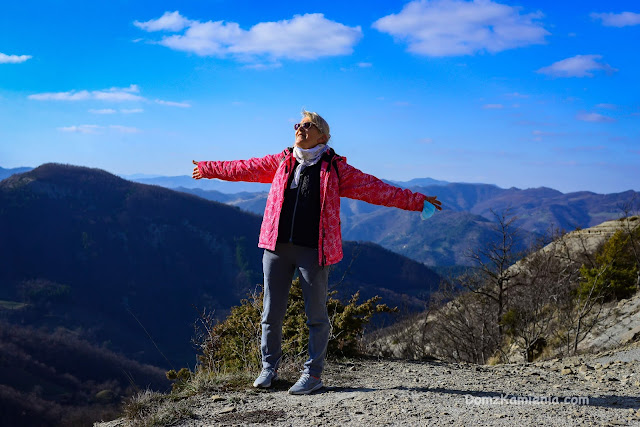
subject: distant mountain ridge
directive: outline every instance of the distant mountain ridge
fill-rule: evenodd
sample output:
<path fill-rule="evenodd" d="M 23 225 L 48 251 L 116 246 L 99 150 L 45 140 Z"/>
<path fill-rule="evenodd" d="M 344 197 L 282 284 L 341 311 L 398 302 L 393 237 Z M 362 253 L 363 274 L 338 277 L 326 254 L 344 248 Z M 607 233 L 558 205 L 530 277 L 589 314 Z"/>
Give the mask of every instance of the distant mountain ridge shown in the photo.
<path fill-rule="evenodd" d="M 552 227 L 568 231 L 593 226 L 604 221 L 618 218 L 621 214 L 621 206 L 634 200 L 640 200 L 640 193 L 631 190 L 620 193 L 603 195 L 590 192 L 565 193 L 544 187 L 524 190 L 515 188 L 505 189 L 489 184 L 448 183 L 424 187 L 416 186 L 410 189 L 429 195 L 437 195 L 445 208 L 427 221 L 420 221 L 417 213 L 368 204 L 360 201 L 343 198 L 341 202 L 341 220 L 344 239 L 375 242 L 388 249 L 429 265 L 468 265 L 469 261 L 465 255 L 466 251 L 477 247 L 492 236 L 495 217 L 491 210 L 499 214 L 510 208 L 512 214 L 519 217 L 518 223 L 525 235 L 525 240 L 547 233 Z M 267 193 L 246 193 L 230 195 L 202 190 L 179 188 L 179 190 L 232 205 L 257 214 L 263 214 Z"/>
<path fill-rule="evenodd" d="M 640 200 L 640 193 L 630 190 L 622 193 L 600 194 L 585 191 L 565 193 L 546 187 L 523 189 L 513 188 L 505 189 L 491 184 L 451 183 L 430 178 L 417 178 L 406 182 L 386 181 L 393 184 L 431 195 L 437 195 L 443 203 L 444 211 L 437 214 L 426 223 L 416 220 L 416 214 L 343 198 L 341 217 L 344 240 L 369 241 L 428 265 L 439 266 L 464 265 L 470 263 L 464 254 L 468 249 L 473 248 L 491 236 L 494 217 L 492 211 L 500 213 L 511 207 L 511 212 L 519 217 L 519 225 L 528 238 L 532 239 L 547 232 L 552 227 L 567 230 L 589 227 L 605 221 L 618 218 L 621 213 L 620 207 L 633 199 Z M 266 200 L 269 184 L 224 182 L 219 180 L 194 180 L 188 176 L 174 177 L 160 177 L 142 180 L 241 208 L 262 216 Z"/>
<path fill-rule="evenodd" d="M 451 182 L 446 181 L 438 180 L 431 178 L 415 178 L 408 181 L 388 181 L 391 183 L 404 188 L 407 188 L 415 186 L 437 186 L 446 185 Z"/>
<path fill-rule="evenodd" d="M 32 170 L 33 169 L 29 167 L 25 167 L 13 168 L 7 169 L 0 167 L 0 181 L 11 176 L 12 175 L 25 172 Z"/>
<path fill-rule="evenodd" d="M 189 176 L 159 176 L 131 175 L 122 177 L 143 184 L 157 185 L 175 189 L 175 188 L 198 189 L 210 191 L 216 191 L 227 194 L 234 194 L 244 192 L 269 192 L 270 184 L 247 182 L 229 182 L 221 180 L 194 180 Z M 447 181 L 442 181 L 430 178 L 416 178 L 405 182 L 401 181 L 383 180 L 386 182 L 405 188 L 416 186 L 425 186 L 430 185 L 437 186 L 449 184 Z"/>
<path fill-rule="evenodd" d="M 160 186 L 173 189 L 179 187 L 191 189 L 211 190 L 229 194 L 243 192 L 254 192 L 269 191 L 270 184 L 250 182 L 230 182 L 219 180 L 194 180 L 192 177 L 184 175 L 185 176 L 163 177 L 158 177 L 150 178 L 146 177 L 140 178 L 132 178 L 133 181 L 140 183 Z"/>

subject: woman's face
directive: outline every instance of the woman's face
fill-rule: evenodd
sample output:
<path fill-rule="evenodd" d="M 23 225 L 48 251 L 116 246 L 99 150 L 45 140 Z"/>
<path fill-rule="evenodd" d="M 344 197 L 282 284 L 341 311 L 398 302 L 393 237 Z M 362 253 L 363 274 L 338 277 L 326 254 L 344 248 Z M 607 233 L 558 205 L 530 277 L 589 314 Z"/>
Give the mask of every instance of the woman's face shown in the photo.
<path fill-rule="evenodd" d="M 300 148 L 307 149 L 312 148 L 319 144 L 326 142 L 326 136 L 322 134 L 319 130 L 315 125 L 311 125 L 308 129 L 304 129 L 301 125 L 295 132 L 295 145 Z M 311 118 L 305 117 L 300 121 L 300 125 L 311 121 Z"/>

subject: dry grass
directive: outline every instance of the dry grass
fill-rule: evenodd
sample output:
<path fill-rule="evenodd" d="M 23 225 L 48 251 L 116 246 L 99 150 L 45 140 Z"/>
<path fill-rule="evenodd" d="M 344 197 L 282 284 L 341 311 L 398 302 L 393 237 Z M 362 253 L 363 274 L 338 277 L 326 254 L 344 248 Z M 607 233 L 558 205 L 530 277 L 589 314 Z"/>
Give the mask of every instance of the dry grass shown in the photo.
<path fill-rule="evenodd" d="M 192 373 L 191 377 L 181 388 L 176 394 L 180 396 L 187 397 L 208 392 L 216 392 L 242 390 L 250 387 L 257 374 L 248 371 L 236 372 L 211 372 L 203 369 L 199 369 Z"/>
<path fill-rule="evenodd" d="M 130 425 L 136 427 L 146 427 L 171 425 L 181 420 L 195 417 L 188 398 L 195 395 L 211 392 L 221 392 L 247 389 L 255 377 L 253 372 L 240 372 L 230 373 L 210 372 L 200 369 L 190 374 L 190 378 L 181 385 L 179 389 L 167 394 L 146 390 L 133 396 L 124 404 L 123 415 Z"/>
<path fill-rule="evenodd" d="M 130 426 L 139 427 L 164 426 L 173 424 L 179 420 L 193 417 L 193 413 L 185 399 L 171 394 L 168 395 L 146 390 L 132 397 L 124 405 L 124 415 Z"/>

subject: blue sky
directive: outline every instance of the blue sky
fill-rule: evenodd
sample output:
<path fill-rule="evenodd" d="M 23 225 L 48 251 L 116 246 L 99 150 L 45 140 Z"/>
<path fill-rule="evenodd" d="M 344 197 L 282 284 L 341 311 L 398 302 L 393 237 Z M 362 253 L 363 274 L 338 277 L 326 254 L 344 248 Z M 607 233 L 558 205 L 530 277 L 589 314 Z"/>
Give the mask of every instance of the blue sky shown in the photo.
<path fill-rule="evenodd" d="M 302 107 L 322 114 L 331 126 L 333 148 L 353 165 L 380 178 L 399 180 L 427 177 L 456 182 L 482 182 L 521 188 L 548 186 L 565 192 L 584 190 L 607 193 L 640 188 L 640 57 L 637 53 L 640 36 L 640 4 L 636 1 L 583 2 L 535 1 L 508 2 L 447 0 L 399 1 L 252 2 L 243 0 L 173 1 L 55 1 L 6 2 L 0 17 L 0 166 L 7 168 L 57 162 L 102 168 L 117 174 L 190 175 L 191 160 L 242 159 L 278 152 L 293 142 L 292 124 L 299 120 Z"/>

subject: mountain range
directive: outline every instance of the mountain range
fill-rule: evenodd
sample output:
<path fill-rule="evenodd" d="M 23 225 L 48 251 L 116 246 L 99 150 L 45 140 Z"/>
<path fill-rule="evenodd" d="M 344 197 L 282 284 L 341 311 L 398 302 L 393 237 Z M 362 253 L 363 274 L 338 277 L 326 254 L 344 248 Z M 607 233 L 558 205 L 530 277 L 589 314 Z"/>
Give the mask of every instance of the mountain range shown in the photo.
<path fill-rule="evenodd" d="M 341 204 L 341 217 L 343 236 L 349 240 L 374 242 L 390 250 L 431 266 L 471 265 L 467 253 L 476 249 L 495 236 L 494 228 L 497 215 L 510 211 L 510 215 L 516 216 L 521 238 L 520 249 L 524 249 L 529 243 L 537 238 L 550 233 L 552 229 L 568 231 L 593 226 L 605 221 L 618 218 L 623 214 L 624 206 L 640 199 L 640 193 L 630 190 L 625 192 L 605 195 L 589 192 L 564 193 L 545 187 L 524 190 L 515 188 L 504 189 L 494 185 L 482 184 L 448 183 L 441 182 L 435 185 L 408 187 L 414 191 L 429 195 L 437 195 L 443 206 L 443 211 L 437 213 L 427 221 L 420 221 L 419 214 L 343 198 Z M 254 193 L 246 192 L 231 194 L 197 188 L 177 187 L 178 190 L 239 207 L 244 210 L 261 214 L 264 210 L 267 194 L 263 192 Z"/>
<path fill-rule="evenodd" d="M 520 248 L 524 249 L 531 241 L 548 234 L 553 229 L 568 231 L 592 226 L 621 216 L 625 205 L 640 201 L 639 193 L 631 190 L 612 194 L 599 194 L 586 191 L 565 193 L 546 187 L 523 189 L 513 188 L 505 189 L 491 184 L 455 183 L 429 178 L 418 178 L 408 181 L 385 181 L 392 184 L 430 195 L 436 195 L 443 203 L 443 210 L 426 222 L 420 221 L 416 213 L 372 205 L 356 200 L 342 199 L 341 220 L 344 240 L 368 241 L 432 267 L 453 266 L 469 266 L 471 262 L 467 255 L 494 236 L 495 214 L 500 215 L 509 209 L 511 214 L 517 216 L 521 234 Z M 177 176 L 171 177 L 138 175 L 129 177 L 134 181 L 162 186 L 193 194 L 206 199 L 224 203 L 258 215 L 263 215 L 269 184 L 232 182 L 217 180 L 194 180 L 188 176 Z"/>

